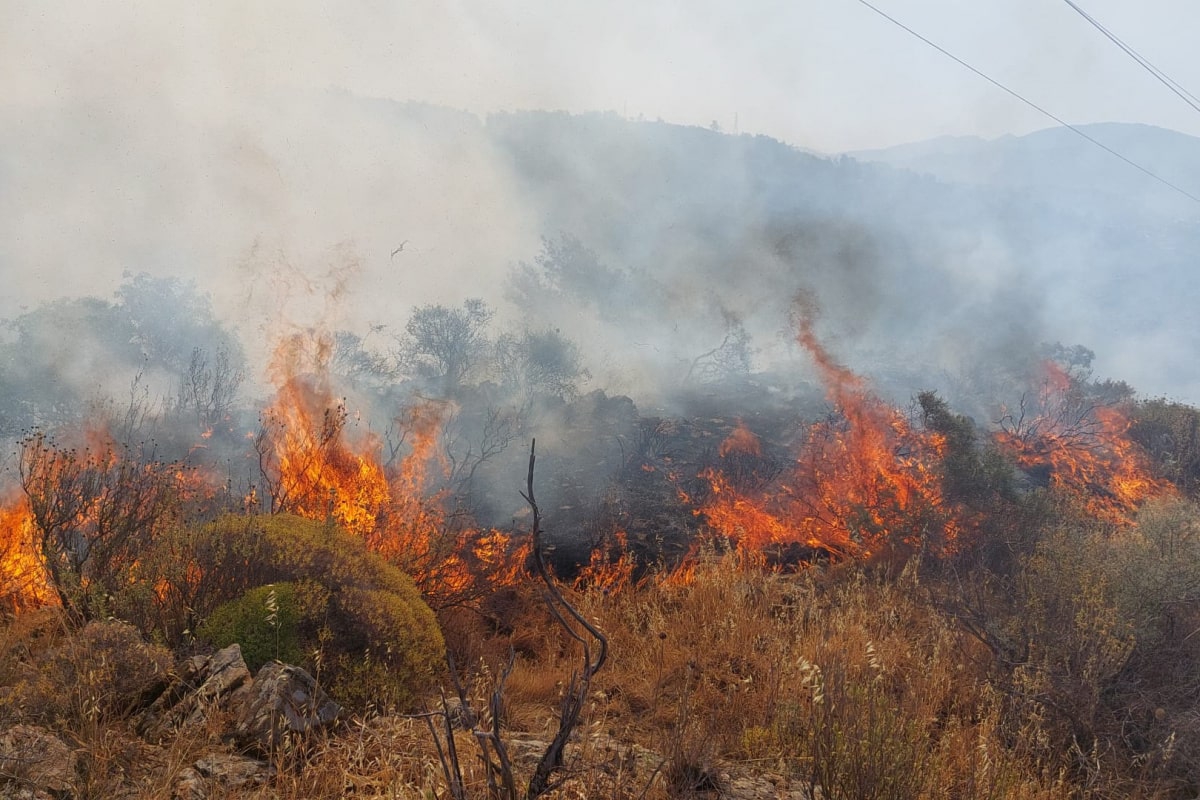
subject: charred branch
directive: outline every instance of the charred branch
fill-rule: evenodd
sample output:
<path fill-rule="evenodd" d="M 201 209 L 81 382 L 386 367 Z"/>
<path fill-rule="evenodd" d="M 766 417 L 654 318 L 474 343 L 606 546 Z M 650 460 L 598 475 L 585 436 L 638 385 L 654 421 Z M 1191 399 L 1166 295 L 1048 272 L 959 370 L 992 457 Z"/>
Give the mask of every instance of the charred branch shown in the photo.
<path fill-rule="evenodd" d="M 527 479 L 527 489 L 523 496 L 532 510 L 532 545 L 536 572 L 546 588 L 543 596 L 548 608 L 566 634 L 582 645 L 582 664 L 579 672 L 573 674 L 563 700 L 557 733 L 543 754 L 530 781 L 526 794 L 527 800 L 539 797 L 555 788 L 554 774 L 563 767 L 565 747 L 572 732 L 577 725 L 588 694 L 592 678 L 602 667 L 607 657 L 608 641 L 604 634 L 566 600 L 550 575 L 544 559 L 541 535 L 541 513 L 534 496 L 534 473 L 536 458 L 536 440 L 531 443 Z M 597 649 L 593 657 L 591 646 L 593 641 Z"/>

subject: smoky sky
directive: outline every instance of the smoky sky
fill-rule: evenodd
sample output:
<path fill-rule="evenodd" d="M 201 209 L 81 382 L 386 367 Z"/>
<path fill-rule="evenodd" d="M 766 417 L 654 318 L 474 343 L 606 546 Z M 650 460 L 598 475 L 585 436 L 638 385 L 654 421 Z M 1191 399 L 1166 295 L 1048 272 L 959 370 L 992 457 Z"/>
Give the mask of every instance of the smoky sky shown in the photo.
<path fill-rule="evenodd" d="M 798 147 L 833 153 L 946 135 L 1024 133 L 1050 123 L 854 2 L 483 3 L 422 1 L 401 3 L 118 3 L 9 2 L 0 11 L 0 164 L 0 318 L 64 294 L 109 296 L 127 271 L 194 279 L 253 354 L 290 326 L 401 324 L 417 303 L 501 298 L 511 269 L 562 230 L 486 129 L 488 114 L 523 109 L 612 112 L 623 120 L 652 120 L 774 136 Z M 1030 271 L 1018 248 L 990 233 L 945 240 L 928 254 L 860 221 L 822 226 L 833 235 L 810 241 L 803 264 L 828 278 L 815 287 L 827 310 L 826 331 L 842 341 L 846 360 L 880 348 L 900 327 L 912 332 L 902 357 L 972 361 L 978 352 L 1019 350 L 1042 333 L 1070 340 L 1072 329 L 1044 308 L 1046 298 L 1069 307 L 1072 291 Z M 1200 135 L 1200 120 L 1063 4 L 1032 0 L 987 4 L 881 1 L 879 6 L 1071 122 L 1132 119 Z M 754 330 L 758 344 L 788 349 L 779 329 L 790 293 L 810 287 L 795 279 L 796 259 L 777 248 L 792 233 L 778 231 L 749 194 L 725 243 L 738 249 L 742 273 L 766 277 L 755 287 L 739 286 L 736 268 L 704 260 L 713 243 L 698 225 L 661 236 L 645 229 L 621 248 L 595 241 L 600 257 L 617 270 L 657 269 L 671 307 L 660 336 L 694 332 L 695 347 L 720 339 L 722 310 L 747 318 L 771 305 Z M 1200 7 L 1179 1 L 1129 5 L 1107 0 L 1088 9 L 1185 86 L 1200 85 L 1190 34 L 1200 26 Z M 638 383 L 680 367 L 680 352 L 651 357 L 644 336 L 626 331 L 622 348 L 595 348 L 597 379 Z M 889 269 L 901 258 L 933 265 L 924 293 Z M 609 312 L 600 308 L 575 329 L 595 342 Z M 576 164 L 603 194 L 610 164 Z M 437 105 L 425 115 L 398 113 L 393 102 Z M 585 218 L 571 233 L 602 238 Z M 974 335 L 984 324 L 1001 334 Z"/>

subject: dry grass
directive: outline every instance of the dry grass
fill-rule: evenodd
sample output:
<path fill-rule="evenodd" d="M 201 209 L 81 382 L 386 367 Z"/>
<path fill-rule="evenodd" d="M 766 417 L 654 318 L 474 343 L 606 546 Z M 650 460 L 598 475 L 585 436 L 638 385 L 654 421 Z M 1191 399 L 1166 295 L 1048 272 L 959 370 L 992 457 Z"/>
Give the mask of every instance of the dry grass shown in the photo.
<path fill-rule="evenodd" d="M 663 800 L 720 791 L 731 797 L 736 781 L 767 781 L 780 795 L 820 785 L 826 798 L 886 798 L 890 800 L 1054 800 L 1107 795 L 1069 782 L 1064 766 L 1025 744 L 1043 735 L 1034 719 L 1015 730 L 986 651 L 933 605 L 915 569 L 884 579 L 856 569 L 789 575 L 745 571 L 730 559 L 714 558 L 698 567 L 689 585 L 651 584 L 616 592 L 572 592 L 573 603 L 610 636 L 610 661 L 596 677 L 580 726 L 567 749 L 566 781 L 553 797 Z M 580 664 L 578 652 L 551 625 L 530 592 L 507 604 L 507 621 L 460 614 L 442 621 L 460 650 L 460 668 L 471 705 L 481 712 L 509 653 L 519 649 L 503 691 L 502 724 L 520 789 L 557 726 L 556 714 L 565 684 Z M 354 720 L 312 742 L 304 760 L 281 761 L 269 786 L 227 793 L 223 796 L 284 800 L 307 798 L 437 798 L 449 796 L 432 735 L 422 719 L 375 716 Z M 139 741 L 119 713 L 97 714 L 60 714 L 50 725 L 83 753 L 77 797 L 168 797 L 179 774 L 203 754 L 223 746 L 218 738 L 219 720 L 159 747 Z M 74 635 L 49 621 L 27 616 L 0 630 L 0 686 L 10 692 L 48 652 L 61 652 Z M 487 797 L 486 776 L 473 733 L 459 730 L 455 735 L 468 797 Z M 43 709 L 23 707 L 20 716 L 51 721 Z"/>

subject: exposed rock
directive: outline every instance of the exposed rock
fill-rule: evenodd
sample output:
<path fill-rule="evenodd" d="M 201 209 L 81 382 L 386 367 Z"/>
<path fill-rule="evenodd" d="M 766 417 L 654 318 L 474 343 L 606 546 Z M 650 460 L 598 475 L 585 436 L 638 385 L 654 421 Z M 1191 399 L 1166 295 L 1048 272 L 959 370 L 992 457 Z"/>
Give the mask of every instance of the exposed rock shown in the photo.
<path fill-rule="evenodd" d="M 727 800 L 822 800 L 820 789 L 810 794 L 803 780 L 749 765 L 717 761 L 707 767 L 681 771 L 673 776 L 670 759 L 638 745 L 620 741 L 602 731 L 574 740 L 574 749 L 569 749 L 568 758 L 582 758 L 588 768 L 573 771 L 591 776 L 592 781 L 614 780 L 620 785 L 660 785 L 673 779 L 679 783 L 674 788 L 678 796 Z M 529 774 L 548 746 L 548 742 L 514 734 L 506 738 L 506 746 L 516 774 Z M 573 788 L 582 796 L 598 791 L 598 785 L 581 786 L 568 776 L 564 796 L 570 795 Z"/>
<path fill-rule="evenodd" d="M 458 730 L 469 731 L 479 723 L 479 717 L 473 710 L 458 697 L 453 697 L 445 700 L 445 710 L 453 727 Z"/>
<path fill-rule="evenodd" d="M 819 789 L 812 795 L 803 786 L 802 781 L 792 781 L 780 775 L 769 773 L 754 773 L 743 769 L 737 772 L 722 773 L 721 778 L 725 788 L 722 797 L 732 800 L 820 800 L 821 794 Z"/>
<path fill-rule="evenodd" d="M 16 725 L 0 734 L 0 787 L 9 784 L 14 791 L 27 792 L 29 797 L 64 794 L 69 793 L 76 778 L 77 759 L 75 753 L 59 738 L 52 733 L 40 727 L 31 725 Z M 11 794 L 5 789 L 0 789 L 5 797 L 27 796 L 22 794 Z"/>
<path fill-rule="evenodd" d="M 222 794 L 233 789 L 259 786 L 267 782 L 273 774 L 273 769 L 263 761 L 242 755 L 218 752 L 210 754 L 196 761 L 193 766 L 183 771 L 176 782 L 172 795 L 177 800 L 205 800 L 215 788 Z"/>
<path fill-rule="evenodd" d="M 207 713 L 218 706 L 250 681 L 251 675 L 242 656 L 239 645 L 233 644 L 210 656 L 196 656 L 186 662 L 179 677 L 144 713 L 138 724 L 138 732 L 149 740 L 161 740 L 183 727 L 200 723 Z"/>
<path fill-rule="evenodd" d="M 333 723 L 341 713 L 341 707 L 320 688 L 312 676 L 300 667 L 271 662 L 262 667 L 249 690 L 239 715 L 234 732 L 235 738 L 240 745 L 265 753 L 271 753 L 293 740 L 293 737 L 323 728 Z"/>

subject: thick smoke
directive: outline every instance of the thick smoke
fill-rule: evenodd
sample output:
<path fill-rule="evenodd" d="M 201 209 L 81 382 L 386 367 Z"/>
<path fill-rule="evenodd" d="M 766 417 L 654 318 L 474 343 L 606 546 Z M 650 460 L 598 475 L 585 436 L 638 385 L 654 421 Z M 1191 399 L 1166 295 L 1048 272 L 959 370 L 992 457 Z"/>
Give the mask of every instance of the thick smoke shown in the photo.
<path fill-rule="evenodd" d="M 801 81 L 808 105 L 765 80 L 781 46 L 729 9 L 651 55 L 623 50 L 615 34 L 639 20 L 638 41 L 690 19 L 683 9 L 630 13 L 538 11 L 527 24 L 490 9 L 427 3 L 415 12 L 329 12 L 303 2 L 287 9 L 216 7 L 185 12 L 153 4 L 105 12 L 37 6 L 14 6 L 0 36 L 0 64 L 17 79 L 0 88 L 8 124 L 0 132 L 0 318 L 18 321 L 3 343 L 22 358 L 0 365 L 6 396 L 60 394 L 80 401 L 143 394 L 151 402 L 168 402 L 197 347 L 213 365 L 219 351 L 238 352 L 243 408 L 262 408 L 272 390 L 267 368 L 276 343 L 292 334 L 339 335 L 366 372 L 385 364 L 393 381 L 428 394 L 421 375 L 403 373 L 398 357 L 413 310 L 431 304 L 453 310 L 478 297 L 494 310 L 489 336 L 558 338 L 577 347 L 582 371 L 572 391 L 630 395 L 643 412 L 682 417 L 719 404 L 728 415 L 753 398 L 821 397 L 809 357 L 794 344 L 794 297 L 803 292 L 820 311 L 813 328 L 839 362 L 868 376 L 885 396 L 901 405 L 922 389 L 937 389 L 957 408 L 989 420 L 996 403 L 1011 402 L 1044 341 L 1087 344 L 1114 379 L 1132 364 L 1142 391 L 1198 398 L 1170 326 L 1158 324 L 1138 339 L 1153 294 L 1124 292 L 1103 255 L 1118 251 L 1124 265 L 1139 260 L 1138 239 L 1186 250 L 1195 215 L 1120 228 L 1137 197 L 1083 207 L 1052 193 L 1026 197 L 1024 183 L 1004 190 L 909 159 L 909 171 L 847 158 L 826 158 L 744 130 L 792 131 L 802 144 L 847 147 L 873 143 L 817 109 L 862 105 L 816 80 Z M 397 400 L 376 376 L 341 389 L 381 434 L 393 423 Z M 683 82 L 661 68 L 694 69 L 707 47 L 751 68 Z M 489 406 L 520 404 L 518 381 L 496 370 L 476 380 Z M 142 276 L 181 282 L 138 313 L 124 294 Z M 96 298 L 72 335 L 46 308 L 63 296 Z M 557 407 L 519 436 L 564 437 L 571 413 Z M 732 81 L 744 88 L 747 112 L 704 96 Z M 620 106 L 623 113 L 512 112 L 508 107 L 588 109 Z M 629 438 L 630 409 L 595 399 Z M 893 35 L 854 19 L 859 44 Z M 659 84 L 688 87 L 668 101 L 652 93 Z M 138 330 L 154 311 L 161 318 L 153 338 Z M 1172 296 L 1186 299 L 1192 286 L 1176 276 Z M 256 426 L 252 413 L 237 422 L 240 436 Z M 809 53 L 834 54 L 828 42 Z"/>

